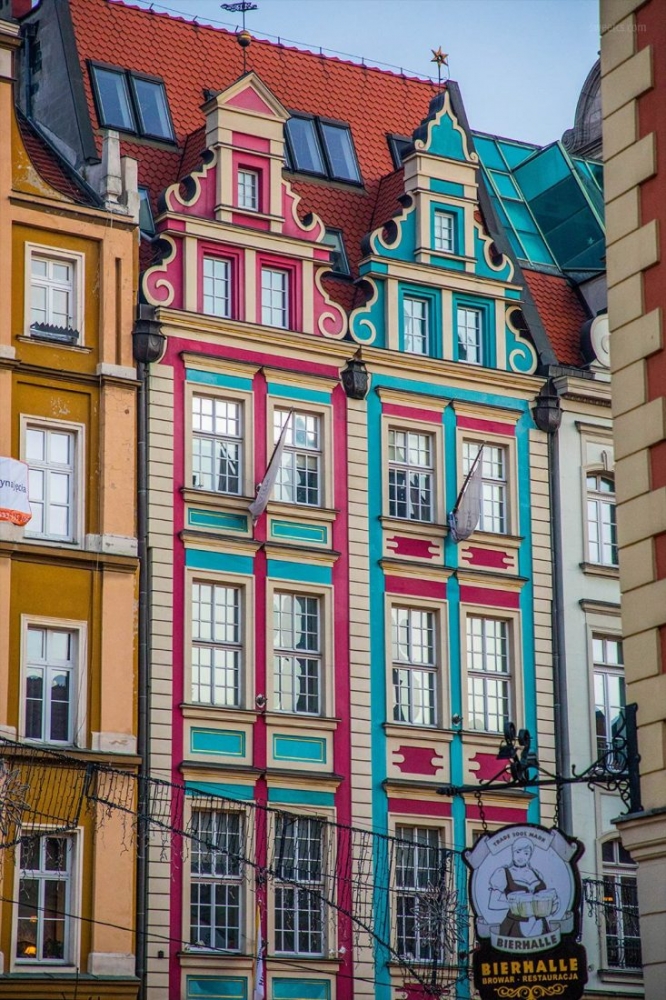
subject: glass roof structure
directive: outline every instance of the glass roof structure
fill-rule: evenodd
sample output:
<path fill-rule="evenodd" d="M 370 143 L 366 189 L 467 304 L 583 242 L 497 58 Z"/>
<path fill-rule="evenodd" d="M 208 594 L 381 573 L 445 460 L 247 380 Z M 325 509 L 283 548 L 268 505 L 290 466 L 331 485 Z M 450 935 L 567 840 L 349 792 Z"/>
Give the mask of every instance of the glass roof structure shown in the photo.
<path fill-rule="evenodd" d="M 495 209 L 519 260 L 535 266 L 555 267 L 562 271 L 604 270 L 603 172 L 600 163 L 570 156 L 559 141 L 543 147 L 473 132 L 474 141 Z"/>

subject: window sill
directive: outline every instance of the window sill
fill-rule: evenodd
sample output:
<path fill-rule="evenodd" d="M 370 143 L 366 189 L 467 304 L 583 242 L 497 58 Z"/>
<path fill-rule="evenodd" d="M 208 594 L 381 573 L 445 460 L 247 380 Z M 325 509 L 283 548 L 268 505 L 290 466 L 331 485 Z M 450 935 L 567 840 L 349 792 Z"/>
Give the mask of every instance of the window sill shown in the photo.
<path fill-rule="evenodd" d="M 181 703 L 179 707 L 184 718 L 206 721 L 210 721 L 240 724 L 253 724 L 261 713 L 256 710 L 190 703 Z"/>
<path fill-rule="evenodd" d="M 596 971 L 600 979 L 605 982 L 642 982 L 643 978 L 643 974 L 642 970 L 637 968 L 627 969 L 600 968 Z"/>
<path fill-rule="evenodd" d="M 445 729 L 440 726 L 428 726 L 424 725 L 420 726 L 414 724 L 391 721 L 382 724 L 388 738 L 394 738 L 437 739 L 442 739 L 448 742 L 453 738 L 455 731 L 451 729 Z"/>
<path fill-rule="evenodd" d="M 582 562 L 579 564 L 582 571 L 587 575 L 603 577 L 614 579 L 619 579 L 619 566 L 609 566 L 587 562 Z"/>
<path fill-rule="evenodd" d="M 247 513 L 247 508 L 252 502 L 254 498 L 240 494 L 225 493 L 191 487 L 182 486 L 179 491 L 186 502 L 218 508 L 224 506 Z"/>
<path fill-rule="evenodd" d="M 293 503 L 287 503 L 279 501 L 270 501 L 266 508 L 269 515 L 274 516 L 333 522 L 339 514 L 339 510 L 334 508 Z"/>
<path fill-rule="evenodd" d="M 399 531 L 405 531 L 409 533 L 417 533 L 421 534 L 425 532 L 444 538 L 448 530 L 447 525 L 441 522 L 398 518 L 388 515 L 380 515 L 379 519 L 383 527 L 388 530 Z"/>
<path fill-rule="evenodd" d="M 51 350 L 55 348 L 62 348 L 68 351 L 88 355 L 93 353 L 93 348 L 88 346 L 84 346 L 77 344 L 72 344 L 56 338 L 40 337 L 28 334 L 17 336 L 16 340 L 21 343 L 30 343 Z"/>
<path fill-rule="evenodd" d="M 316 728 L 325 731 L 335 731 L 341 720 L 337 718 L 300 714 L 285 713 L 269 710 L 264 713 L 264 717 L 267 725 L 276 726 L 283 728 L 296 728 L 294 729 L 312 728 L 312 721 L 316 722 Z"/>

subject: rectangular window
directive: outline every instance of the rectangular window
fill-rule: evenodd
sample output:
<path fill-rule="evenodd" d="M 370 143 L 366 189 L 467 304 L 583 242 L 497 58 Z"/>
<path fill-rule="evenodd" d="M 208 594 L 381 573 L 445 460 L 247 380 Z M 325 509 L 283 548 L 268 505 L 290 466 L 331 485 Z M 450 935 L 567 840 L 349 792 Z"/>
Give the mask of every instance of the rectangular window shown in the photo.
<path fill-rule="evenodd" d="M 259 210 L 259 176 L 256 171 L 244 169 L 239 169 L 237 177 L 237 201 L 238 207 L 255 212 Z"/>
<path fill-rule="evenodd" d="M 242 458 L 243 448 L 242 403 L 231 400 L 195 395 L 192 399 L 192 487 L 226 494 L 239 495 L 242 491 Z"/>
<path fill-rule="evenodd" d="M 75 511 L 76 437 L 74 432 L 30 425 L 25 430 L 25 460 L 29 467 L 29 500 L 33 517 L 26 528 L 26 535 L 57 541 L 74 542 L 77 529 Z"/>
<path fill-rule="evenodd" d="M 229 261 L 216 257 L 203 256 L 203 310 L 206 314 L 228 319 L 231 314 L 231 266 Z"/>
<path fill-rule="evenodd" d="M 190 943 L 193 948 L 217 949 L 235 952 L 241 951 L 242 938 L 243 830 L 242 816 L 237 813 L 195 810 L 192 815 L 191 827 L 192 837 L 190 897 Z"/>
<path fill-rule="evenodd" d="M 428 302 L 424 299 L 408 296 L 403 296 L 404 351 L 415 354 L 424 355 L 429 354 L 429 329 Z"/>
<path fill-rule="evenodd" d="M 508 529 L 507 478 L 507 451 L 505 447 L 488 444 L 484 444 L 481 460 L 482 492 L 481 514 L 479 524 L 479 530 L 494 533 L 506 533 Z M 463 442 L 463 474 L 467 475 L 478 454 L 480 446 L 477 442 Z"/>
<path fill-rule="evenodd" d="M 92 66 L 91 73 L 100 126 L 132 132 L 149 137 L 173 141 L 174 136 L 165 87 L 163 81 L 143 77 L 122 69 Z"/>
<path fill-rule="evenodd" d="M 239 707 L 241 702 L 242 630 L 240 588 L 197 582 L 192 584 L 192 698 L 194 702 L 225 707 Z"/>
<path fill-rule="evenodd" d="M 393 721 L 419 725 L 432 726 L 436 724 L 436 698 L 437 676 L 435 649 L 435 616 L 433 612 L 413 608 L 393 607 L 391 611 L 392 637 L 392 677 L 394 696 Z"/>
<path fill-rule="evenodd" d="M 618 558 L 615 495 L 615 487 L 613 474 L 592 473 L 586 476 L 587 494 L 587 516 L 589 561 L 594 564 L 608 566 L 617 566 Z"/>
<path fill-rule="evenodd" d="M 47 743 L 70 744 L 74 741 L 74 694 L 76 690 L 76 670 L 77 664 L 76 633 L 69 630 L 39 627 L 34 625 L 28 627 L 26 648 L 25 675 L 24 735 L 26 739 Z"/>
<path fill-rule="evenodd" d="M 597 751 L 599 756 L 613 750 L 618 732 L 622 728 L 625 703 L 625 688 L 622 643 L 619 639 L 596 634 L 592 637 L 594 670 L 595 716 L 595 727 L 597 742 Z M 615 765 L 620 770 L 625 762 L 623 754 L 618 755 L 617 761 L 610 752 L 607 762 L 611 768 Z"/>
<path fill-rule="evenodd" d="M 462 361 L 479 365 L 483 364 L 482 347 L 483 330 L 482 311 L 478 309 L 463 307 L 457 307 L 457 325 L 458 359 Z"/>
<path fill-rule="evenodd" d="M 433 463 L 434 451 L 434 435 L 393 429 L 389 431 L 389 516 L 420 521 L 433 521 L 434 497 L 433 493 L 434 473 Z"/>
<path fill-rule="evenodd" d="M 628 969 L 641 970 L 642 960 L 636 870 L 636 866 L 631 856 L 618 839 L 602 843 L 603 879 L 603 894 L 605 926 L 606 957 L 609 969 Z"/>
<path fill-rule="evenodd" d="M 395 830 L 398 839 L 396 862 L 396 905 L 397 951 L 401 957 L 420 962 L 442 962 L 444 958 L 445 925 L 441 899 L 438 890 L 442 882 L 446 863 L 439 830 L 427 827 L 400 826 Z"/>
<path fill-rule="evenodd" d="M 317 597 L 279 592 L 274 595 L 274 690 L 276 711 L 320 716 L 322 709 L 321 699 L 322 681 L 322 651 L 321 602 Z"/>
<path fill-rule="evenodd" d="M 274 441 L 278 441 L 284 425 L 288 421 L 283 450 L 274 490 L 274 499 L 283 502 L 313 506 L 320 506 L 322 497 L 322 450 L 321 417 L 315 414 L 279 409 L 274 410 Z"/>
<path fill-rule="evenodd" d="M 470 729 L 496 733 L 502 733 L 510 715 L 510 681 L 511 675 L 509 641 L 509 624 L 505 620 L 467 616 L 468 724 Z"/>
<path fill-rule="evenodd" d="M 324 236 L 323 243 L 331 248 L 332 252 L 330 265 L 332 274 L 350 276 L 350 268 L 341 230 L 335 229 L 327 228 Z"/>
<path fill-rule="evenodd" d="M 24 837 L 20 844 L 20 856 L 15 957 L 18 964 L 67 964 L 71 957 L 73 843 L 71 837 L 44 835 Z"/>
<path fill-rule="evenodd" d="M 353 182 L 360 182 L 360 177 L 350 130 L 346 125 L 341 126 L 323 122 L 319 122 L 328 164 L 330 176 L 336 179 Z"/>
<path fill-rule="evenodd" d="M 324 832 L 322 820 L 299 816 L 279 815 L 276 820 L 275 853 L 276 880 L 274 893 L 275 911 L 275 954 L 311 956 L 323 956 L 325 943 L 323 890 L 324 886 L 323 863 Z"/>
<path fill-rule="evenodd" d="M 342 123 L 336 123 L 305 115 L 295 114 L 288 119 L 285 127 L 288 168 L 350 183 L 361 183 L 361 177 L 349 125 Z"/>
<path fill-rule="evenodd" d="M 443 212 L 435 212 L 434 219 L 434 249 L 444 252 L 453 253 L 455 249 L 455 218 L 452 214 Z"/>
<path fill-rule="evenodd" d="M 42 254 L 32 253 L 30 257 L 30 330 L 33 335 L 72 344 L 78 340 L 76 305 L 76 266 L 74 261 Z"/>
<path fill-rule="evenodd" d="M 269 268 L 261 268 L 262 324 L 285 329 L 289 327 L 289 276 L 286 271 Z"/>

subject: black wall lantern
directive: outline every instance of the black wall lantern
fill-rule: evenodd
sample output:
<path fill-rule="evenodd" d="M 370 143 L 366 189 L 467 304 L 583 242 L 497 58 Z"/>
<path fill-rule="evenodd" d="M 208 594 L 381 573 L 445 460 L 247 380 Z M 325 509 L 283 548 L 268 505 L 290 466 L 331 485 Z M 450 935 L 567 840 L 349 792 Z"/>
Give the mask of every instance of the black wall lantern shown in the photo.
<path fill-rule="evenodd" d="M 165 350 L 166 338 L 162 332 L 161 325 L 155 318 L 155 311 L 152 306 L 140 305 L 137 311 L 137 317 L 132 331 L 133 345 L 133 352 L 135 360 L 144 364 L 149 364 L 159 360 Z"/>
<path fill-rule="evenodd" d="M 362 400 L 367 394 L 369 386 L 369 374 L 362 358 L 360 347 L 355 356 L 347 361 L 345 368 L 341 372 L 341 381 L 346 394 L 349 399 Z"/>
<path fill-rule="evenodd" d="M 532 411 L 537 428 L 552 435 L 559 429 L 562 418 L 562 414 L 560 398 L 553 380 L 549 379 L 544 385 L 535 399 L 535 405 Z"/>

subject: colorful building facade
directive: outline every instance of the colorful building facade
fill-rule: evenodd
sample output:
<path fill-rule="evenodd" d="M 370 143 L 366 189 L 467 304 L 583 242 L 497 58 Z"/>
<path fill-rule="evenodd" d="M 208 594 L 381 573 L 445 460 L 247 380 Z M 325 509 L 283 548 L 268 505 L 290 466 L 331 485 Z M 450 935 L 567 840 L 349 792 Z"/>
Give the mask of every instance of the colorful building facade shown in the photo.
<path fill-rule="evenodd" d="M 581 534 L 566 556 L 593 550 L 583 488 L 563 514 L 564 480 L 553 489 L 553 430 L 536 413 L 545 378 L 557 379 L 567 424 L 560 462 L 604 478 L 608 384 L 583 377 L 578 329 L 601 308 L 592 293 L 604 261 L 599 169 L 555 143 L 544 149 L 470 132 L 457 86 L 401 77 L 259 41 L 242 51 L 234 35 L 105 0 L 44 1 L 24 22 L 29 36 L 21 78 L 29 87 L 31 112 L 81 178 L 96 179 L 105 127 L 120 130 L 122 152 L 137 159 L 141 200 L 141 298 L 163 353 L 154 352 L 146 382 L 148 428 L 146 466 L 149 597 L 141 612 L 148 627 L 146 768 L 169 789 L 171 825 L 184 827 L 184 835 L 152 834 L 148 849 L 146 947 L 139 964 L 144 996 L 249 998 L 257 984 L 273 1000 L 400 996 L 418 975 L 467 995 L 469 936 L 461 851 L 483 830 L 515 822 L 566 822 L 566 806 L 550 788 L 441 795 L 443 785 L 466 786 L 498 773 L 497 751 L 508 719 L 529 732 L 543 768 L 556 771 L 561 733 L 585 726 L 585 754 L 594 752 L 588 671 L 575 725 L 555 716 L 563 685 L 572 684 L 581 643 L 592 656 L 592 634 L 617 635 L 614 612 L 590 605 L 612 602 L 613 566 L 593 597 L 579 597 L 571 572 L 566 596 L 578 616 L 567 676 L 558 675 L 553 591 L 559 567 L 552 520 L 575 518 Z M 481 447 L 481 527 L 456 544 L 447 518 Z M 277 453 L 277 475 L 265 510 L 248 510 Z M 426 887 L 448 865 L 448 896 L 433 902 Z M 558 216 L 563 188 L 573 211 Z M 346 864 L 352 876 L 328 890 Z M 603 928 L 587 934 L 603 949 Z"/>
<path fill-rule="evenodd" d="M 119 190 L 115 211 L 74 175 L 31 121 L 15 112 L 13 60 L 19 45 L 19 25 L 0 19 L 0 126 L 4 139 L 0 193 L 0 246 L 7 277 L 2 281 L 0 332 L 0 455 L 27 463 L 31 518 L 23 528 L 4 520 L 0 524 L 0 719 L 3 802 L 0 926 L 0 995 L 4 997 L 75 997 L 83 989 L 94 996 L 135 998 L 135 859 L 120 818 L 111 816 L 102 830 L 96 815 L 82 810 L 75 828 L 64 821 L 78 788 L 60 754 L 136 772 L 136 592 L 138 567 L 135 524 L 136 384 L 130 337 L 136 293 L 137 227 L 127 188 Z M 12 843 L 12 807 L 22 819 L 23 840 Z"/>

